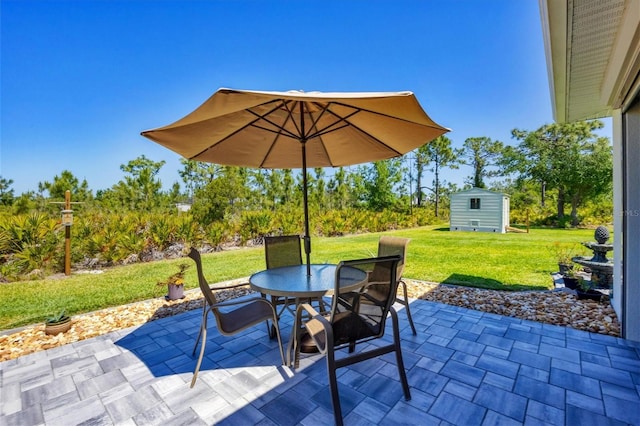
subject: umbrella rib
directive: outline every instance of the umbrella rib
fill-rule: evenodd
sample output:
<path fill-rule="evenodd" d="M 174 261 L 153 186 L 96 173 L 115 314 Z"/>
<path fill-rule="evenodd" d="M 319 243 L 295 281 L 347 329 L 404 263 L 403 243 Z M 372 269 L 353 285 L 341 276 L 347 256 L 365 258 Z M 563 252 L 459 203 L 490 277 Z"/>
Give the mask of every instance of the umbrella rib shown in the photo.
<path fill-rule="evenodd" d="M 307 140 L 318 138 L 346 127 L 352 127 L 357 131 L 384 146 L 398 156 L 403 154 L 399 151 L 393 148 L 378 138 L 348 120 L 361 112 L 366 112 L 378 116 L 434 128 L 438 126 L 420 124 L 410 120 L 364 108 L 358 108 L 347 103 L 332 101 L 326 103 L 320 102 L 309 102 L 319 109 L 320 113 L 315 115 L 309 112 L 309 108 L 305 108 L 311 122 L 305 135 L 301 134 L 302 130 L 295 118 L 295 106 L 300 102 L 304 105 L 308 101 L 276 99 L 255 106 L 266 106 L 271 104 L 275 106 L 263 114 L 258 114 L 252 109 L 245 110 L 256 118 L 239 128 L 213 145 L 190 157 L 189 159 L 196 158 L 216 145 L 222 144 L 230 138 L 247 128 L 251 127 L 272 133 L 276 136 L 271 143 L 261 167 L 264 163 L 273 149 L 275 144 L 280 136 L 287 137 L 297 140 Z M 280 108 L 285 109 L 287 116 L 283 123 L 279 124 L 267 117 Z M 322 129 L 317 126 L 321 119 L 327 113 L 338 119 Z M 341 116 L 329 109 L 333 104 L 353 110 L 347 115 Z M 286 129 L 285 126 L 288 122 L 292 123 L 298 134 Z M 263 125 L 257 124 L 261 119 L 275 128 L 269 128 Z M 325 146 L 321 144 L 328 159 L 333 165 Z"/>
<path fill-rule="evenodd" d="M 356 108 L 353 112 L 343 117 L 338 115 L 329 109 L 329 106 L 333 104 L 345 106 L 350 108 L 354 108 L 353 106 L 336 102 L 331 102 L 322 107 L 322 112 L 312 127 L 316 127 L 316 123 L 325 112 L 332 115 L 338 119 L 338 121 L 332 123 L 323 129 L 319 129 L 315 134 L 307 136 L 309 139 L 319 137 L 345 127 L 351 127 L 366 135 L 373 140 L 384 146 L 391 151 L 395 152 L 396 156 L 403 155 L 398 150 L 394 149 L 370 133 L 357 126 L 349 121 L 350 118 L 361 112 L 367 112 L 381 116 L 385 116 L 396 119 L 398 119 L 386 114 L 382 114 L 360 108 Z M 328 159 L 330 159 L 328 152 L 324 149 Z M 340 123 L 344 123 L 338 127 L 334 127 Z"/>
<path fill-rule="evenodd" d="M 357 108 L 347 103 L 341 102 L 330 102 L 333 104 L 343 106 L 349 108 L 355 108 L 359 112 L 366 112 L 378 116 L 390 118 L 394 120 L 397 120 L 409 123 L 420 124 L 410 120 L 409 120 L 392 115 L 375 111 L 369 109 L 363 108 Z M 433 125 L 428 127 L 434 127 Z"/>
<path fill-rule="evenodd" d="M 213 145 L 209 146 L 196 154 L 188 158 L 190 160 L 196 158 L 213 147 L 222 144 L 231 137 L 241 132 L 248 127 L 253 127 L 273 133 L 277 135 L 281 135 L 288 136 L 295 139 L 299 139 L 296 135 L 289 132 L 285 129 L 262 116 L 249 109 L 248 112 L 256 117 L 256 119 L 240 127 L 233 132 L 223 138 Z M 261 118 L 280 130 L 277 132 L 272 129 L 254 124 Z M 269 101 L 256 106 L 262 106 L 270 104 L 276 104 L 276 106 L 268 111 L 265 115 L 271 114 L 274 111 L 280 107 L 279 100 Z"/>
<path fill-rule="evenodd" d="M 381 140 L 370 133 L 355 125 L 351 123 L 349 123 L 351 127 L 366 135 L 381 145 L 385 146 L 387 148 L 391 151 L 395 152 L 396 156 L 400 156 L 403 155 L 401 152 L 393 148 L 386 143 L 385 143 Z"/>
<path fill-rule="evenodd" d="M 261 115 L 257 113 L 250 109 L 246 111 L 258 118 L 255 120 L 243 127 L 250 127 L 250 126 L 273 133 L 277 135 L 282 135 L 290 137 L 298 140 L 300 136 L 293 133 L 284 128 L 284 126 L 292 117 L 292 112 L 289 108 L 288 104 L 283 101 L 282 104 L 278 103 L 276 107 Z M 288 119 L 281 125 L 278 124 L 269 119 L 267 116 L 272 113 L 276 110 L 282 106 L 285 108 L 288 113 Z M 265 121 L 275 127 L 278 131 L 259 125 L 255 124 L 260 119 Z M 293 122 L 297 129 L 298 127 L 294 119 Z"/>
<path fill-rule="evenodd" d="M 314 120 L 313 114 L 309 114 L 311 120 L 311 124 L 309 127 L 309 131 L 305 137 L 308 140 L 319 136 L 323 133 L 324 129 L 316 131 L 316 133 L 311 133 L 312 129 L 317 129 L 317 124 L 323 116 L 331 104 L 331 102 L 324 104 L 317 102 L 310 102 L 315 106 L 319 108 L 320 112 Z M 329 128 L 335 125 L 333 122 L 332 124 L 326 128 Z"/>
<path fill-rule="evenodd" d="M 290 118 L 298 133 L 297 137 L 294 133 L 287 132 L 291 134 L 296 138 L 301 141 L 301 140 L 306 138 L 306 135 L 303 134 L 303 131 L 299 125 L 294 118 L 294 112 L 296 105 L 301 101 L 291 101 L 287 102 L 283 101 L 283 106 L 286 110 L 288 114 L 288 118 L 283 124 L 282 128 Z M 304 105 L 304 102 L 301 103 Z"/>
<path fill-rule="evenodd" d="M 369 113 L 377 116 L 389 118 L 395 120 L 419 125 L 428 127 L 439 128 L 436 126 L 428 125 L 417 123 L 411 120 L 404 119 L 390 114 L 382 113 L 368 109 L 364 108 L 357 108 L 347 103 L 341 102 L 337 102 L 333 101 L 328 103 L 326 107 L 322 109 L 325 110 L 339 119 L 348 123 L 347 125 L 355 127 L 361 130 L 361 129 L 350 122 L 347 122 L 347 119 L 353 116 L 358 113 L 363 112 Z M 342 106 L 348 108 L 355 109 L 354 112 L 344 117 L 342 117 L 327 109 L 331 105 L 337 105 Z M 327 127 L 320 132 L 323 134 L 328 132 L 324 131 L 337 123 L 333 123 L 332 125 Z M 329 131 L 339 130 L 338 129 L 334 129 Z M 371 135 L 365 131 L 367 135 Z"/>
<path fill-rule="evenodd" d="M 320 103 L 313 103 L 317 106 L 320 107 L 322 112 L 318 115 L 317 119 L 313 121 L 311 128 L 317 129 L 316 133 L 308 135 L 309 139 L 322 136 L 322 135 L 330 133 L 352 125 L 352 124 L 348 122 L 349 118 L 361 111 L 361 109 L 357 109 L 353 112 L 343 117 L 340 116 L 329 110 L 329 106 L 336 103 L 330 102 L 323 107 Z M 325 127 L 321 129 L 318 129 L 317 124 L 325 113 L 331 114 L 338 119 L 338 120 Z M 342 123 L 342 125 L 338 124 Z"/>
<path fill-rule="evenodd" d="M 292 139 L 301 140 L 301 136 L 298 136 L 291 132 L 285 129 L 285 125 L 291 120 L 296 129 L 298 129 L 298 133 L 301 133 L 298 126 L 293 117 L 293 114 L 287 102 L 282 101 L 282 106 L 287 112 L 287 118 L 283 122 L 281 126 L 263 116 L 261 117 L 250 109 L 249 112 L 268 122 L 279 130 L 277 132 L 272 129 L 265 128 L 265 127 L 253 124 L 253 127 L 261 129 L 275 134 L 276 135 L 269 147 L 266 154 L 261 162 L 260 167 L 262 168 L 269 157 L 274 148 L 279 136 L 291 137 Z M 272 113 L 276 109 L 272 109 L 268 114 Z"/>
<path fill-rule="evenodd" d="M 252 127 L 272 133 L 276 135 L 281 136 L 290 137 L 294 139 L 299 140 L 299 136 L 296 135 L 290 132 L 285 129 L 278 129 L 278 131 L 277 131 L 273 129 L 266 128 L 266 127 L 254 124 L 250 125 L 246 127 Z"/>

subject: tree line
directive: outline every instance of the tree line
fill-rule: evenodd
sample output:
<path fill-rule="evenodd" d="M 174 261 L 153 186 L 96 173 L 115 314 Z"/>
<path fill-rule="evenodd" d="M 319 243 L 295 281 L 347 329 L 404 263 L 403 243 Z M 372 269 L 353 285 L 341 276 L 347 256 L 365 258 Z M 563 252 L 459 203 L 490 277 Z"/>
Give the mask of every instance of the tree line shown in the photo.
<path fill-rule="evenodd" d="M 469 137 L 460 148 L 453 148 L 451 140 L 444 135 L 402 157 L 346 168 L 336 168 L 330 176 L 324 168 L 308 170 L 308 196 L 314 234 L 335 235 L 348 232 L 376 231 L 443 221 L 448 217 L 448 194 L 470 187 L 486 188 L 511 194 L 511 223 L 529 220 L 534 224 L 558 226 L 576 226 L 583 222 L 600 222 L 612 216 L 612 150 L 610 140 L 595 133 L 604 126 L 600 120 L 545 125 L 533 131 L 514 129 L 511 134 L 516 143 L 511 145 L 485 137 Z M 150 247 L 162 248 L 177 234 L 184 233 L 183 239 L 200 238 L 213 245 L 235 238 L 245 241 L 272 232 L 299 233 L 301 229 L 302 181 L 300 174 L 290 170 L 249 169 L 182 160 L 179 174 L 183 185 L 176 182 L 165 190 L 157 174 L 165 164 L 142 155 L 120 166 L 125 177 L 110 188 L 93 192 L 85 180 L 81 181 L 66 169 L 51 180 L 39 182 L 37 191 L 14 195 L 11 178 L 0 176 L 0 257 L 0 271 L 14 260 L 17 253 L 36 259 L 17 269 L 23 272 L 39 263 L 58 262 L 54 253 L 37 253 L 48 233 L 55 229 L 61 206 L 50 203 L 64 200 L 65 190 L 71 192 L 77 217 L 101 224 L 96 230 L 94 224 L 82 222 L 87 239 L 94 241 L 75 257 L 100 254 L 103 259 L 121 260 L 133 252 L 139 255 Z M 459 169 L 463 165 L 471 170 L 462 188 L 441 178 L 444 169 Z M 169 224 L 168 213 L 175 215 L 177 203 L 190 204 L 191 210 Z M 27 232 L 30 222 L 40 230 Z M 107 218 L 119 222 L 112 226 L 106 223 Z M 16 241 L 29 235 L 29 243 Z"/>
<path fill-rule="evenodd" d="M 535 199 L 516 196 L 516 208 L 532 208 L 537 204 L 545 208 L 550 199 L 555 203 L 557 225 L 565 226 L 565 206 L 570 206 L 570 221 L 574 226 L 579 224 L 578 209 L 585 203 L 612 192 L 612 148 L 608 138 L 599 136 L 594 132 L 604 126 L 600 120 L 546 125 L 534 131 L 514 129 L 511 136 L 519 143 L 511 146 L 485 137 L 466 138 L 462 148 L 454 149 L 450 138 L 443 136 L 402 157 L 350 168 L 338 167 L 329 178 L 325 169 L 317 168 L 309 171 L 309 204 L 321 210 L 356 208 L 375 211 L 430 206 L 438 218 L 445 197 L 452 192 L 471 187 L 499 190 L 512 195 L 535 192 Z M 44 208 L 47 201 L 62 201 L 66 190 L 70 190 L 74 201 L 95 204 L 106 210 L 141 210 L 150 211 L 171 208 L 177 203 L 191 203 L 196 219 L 206 224 L 221 219 L 227 214 L 234 214 L 247 209 L 262 210 L 302 204 L 301 176 L 290 170 L 249 169 L 196 162 L 182 159 L 179 172 L 183 185 L 176 182 L 166 190 L 157 176 L 165 161 L 156 162 L 142 155 L 119 167 L 126 176 L 109 189 L 92 192 L 86 180 L 81 181 L 66 169 L 49 181 L 39 182 L 37 192 L 28 192 L 15 197 L 11 179 L 0 176 L 0 205 L 11 208 L 12 213 L 19 214 Z M 443 169 L 458 169 L 464 165 L 473 171 L 465 179 L 463 189 L 440 178 Z M 430 172 L 433 179 L 428 183 L 425 176 Z"/>

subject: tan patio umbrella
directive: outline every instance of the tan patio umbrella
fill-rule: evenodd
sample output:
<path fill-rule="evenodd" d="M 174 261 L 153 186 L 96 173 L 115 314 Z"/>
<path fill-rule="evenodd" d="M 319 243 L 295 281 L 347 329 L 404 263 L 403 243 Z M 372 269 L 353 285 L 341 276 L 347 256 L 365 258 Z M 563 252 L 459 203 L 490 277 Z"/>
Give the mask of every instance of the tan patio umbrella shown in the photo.
<path fill-rule="evenodd" d="M 142 135 L 170 149 L 188 159 L 219 164 L 261 168 L 302 168 L 305 230 L 304 240 L 307 265 L 310 265 L 310 248 L 307 188 L 307 167 L 346 166 L 400 156 L 450 131 L 429 119 L 412 92 L 348 93 L 247 91 L 222 88 L 199 107 L 183 118 L 170 125 L 142 132 Z"/>

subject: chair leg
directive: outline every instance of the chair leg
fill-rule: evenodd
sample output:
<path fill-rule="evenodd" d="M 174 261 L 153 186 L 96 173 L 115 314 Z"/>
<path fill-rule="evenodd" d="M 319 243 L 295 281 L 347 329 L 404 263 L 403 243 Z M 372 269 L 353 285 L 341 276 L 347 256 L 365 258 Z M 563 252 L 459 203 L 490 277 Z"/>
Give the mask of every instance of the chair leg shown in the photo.
<path fill-rule="evenodd" d="M 275 332 L 274 327 L 270 324 L 268 320 L 264 321 L 266 322 L 267 331 L 269 338 L 272 339 L 275 337 Z M 271 301 L 272 305 L 276 306 L 274 304 L 276 296 L 271 296 Z M 261 292 L 261 297 L 266 300 L 267 299 L 267 295 L 262 293 Z"/>
<path fill-rule="evenodd" d="M 326 355 L 328 376 L 333 409 L 334 413 L 334 419 L 337 426 L 343 426 L 343 419 L 342 415 L 340 402 L 339 397 L 337 380 L 336 373 L 336 367 L 334 353 L 333 348 L 329 348 Z"/>
<path fill-rule="evenodd" d="M 206 300 L 203 299 L 203 316 L 201 320 L 201 325 L 194 346 L 192 353 L 192 356 L 195 355 L 196 350 L 202 334 L 203 330 L 203 325 L 206 321 L 206 316 L 208 312 L 206 302 L 207 304 Z"/>
<path fill-rule="evenodd" d="M 302 311 L 298 308 L 295 313 L 294 318 L 292 330 L 287 349 L 287 365 L 295 370 L 299 367 L 300 350 L 302 339 L 302 332 L 303 328 L 302 321 Z M 299 305 L 299 300 L 296 300 L 296 305 Z"/>
<path fill-rule="evenodd" d="M 396 357 L 396 361 L 401 382 L 405 398 L 407 401 L 411 399 L 411 396 L 407 378 L 403 361 L 400 340 L 399 323 L 397 313 L 393 308 L 389 310 L 392 318 L 392 325 L 395 351 Z"/>
<path fill-rule="evenodd" d="M 280 298 L 282 297 L 271 295 L 271 303 L 275 310 L 276 316 L 279 321 L 281 315 L 287 308 L 288 302 L 286 297 Z M 275 323 L 270 325 L 268 320 L 266 321 L 268 334 L 270 339 L 276 338 L 276 328 Z M 280 304 L 280 299 L 282 299 L 283 309 L 278 313 L 278 304 Z M 266 299 L 266 295 L 262 293 L 262 297 Z"/>
<path fill-rule="evenodd" d="M 414 325 L 410 310 L 410 309 L 407 292 L 407 287 L 405 282 L 404 281 L 400 281 L 401 286 L 402 284 L 404 300 L 399 302 L 401 303 L 405 306 L 405 310 L 407 315 L 410 326 L 412 330 L 413 335 L 417 335 L 416 329 Z"/>
<path fill-rule="evenodd" d="M 282 361 L 282 365 L 287 365 L 285 358 L 282 342 L 281 336 L 280 332 L 279 327 L 275 321 L 272 325 L 272 330 L 277 338 L 278 343 L 281 357 Z"/>
<path fill-rule="evenodd" d="M 318 306 L 320 310 L 319 312 L 323 312 L 322 313 L 327 311 L 325 305 L 325 303 L 322 296 L 321 295 L 318 299 Z"/>
<path fill-rule="evenodd" d="M 205 315 L 201 329 L 202 333 L 202 338 L 203 338 L 201 346 L 200 354 L 196 365 L 190 387 L 193 388 L 196 382 L 201 365 L 203 357 L 205 350 L 207 334 L 207 319 L 206 315 Z"/>

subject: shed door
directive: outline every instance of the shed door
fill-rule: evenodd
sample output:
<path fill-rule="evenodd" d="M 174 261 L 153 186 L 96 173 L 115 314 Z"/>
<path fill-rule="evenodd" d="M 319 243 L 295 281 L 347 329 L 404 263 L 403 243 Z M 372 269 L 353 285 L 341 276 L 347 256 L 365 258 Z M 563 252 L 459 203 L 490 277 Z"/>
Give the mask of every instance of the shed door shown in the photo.
<path fill-rule="evenodd" d="M 510 211 L 510 204 L 509 206 L 510 201 L 508 197 L 503 197 L 503 201 L 502 222 L 503 229 L 507 229 L 505 228 L 508 227 L 510 223 L 509 219 Z"/>

